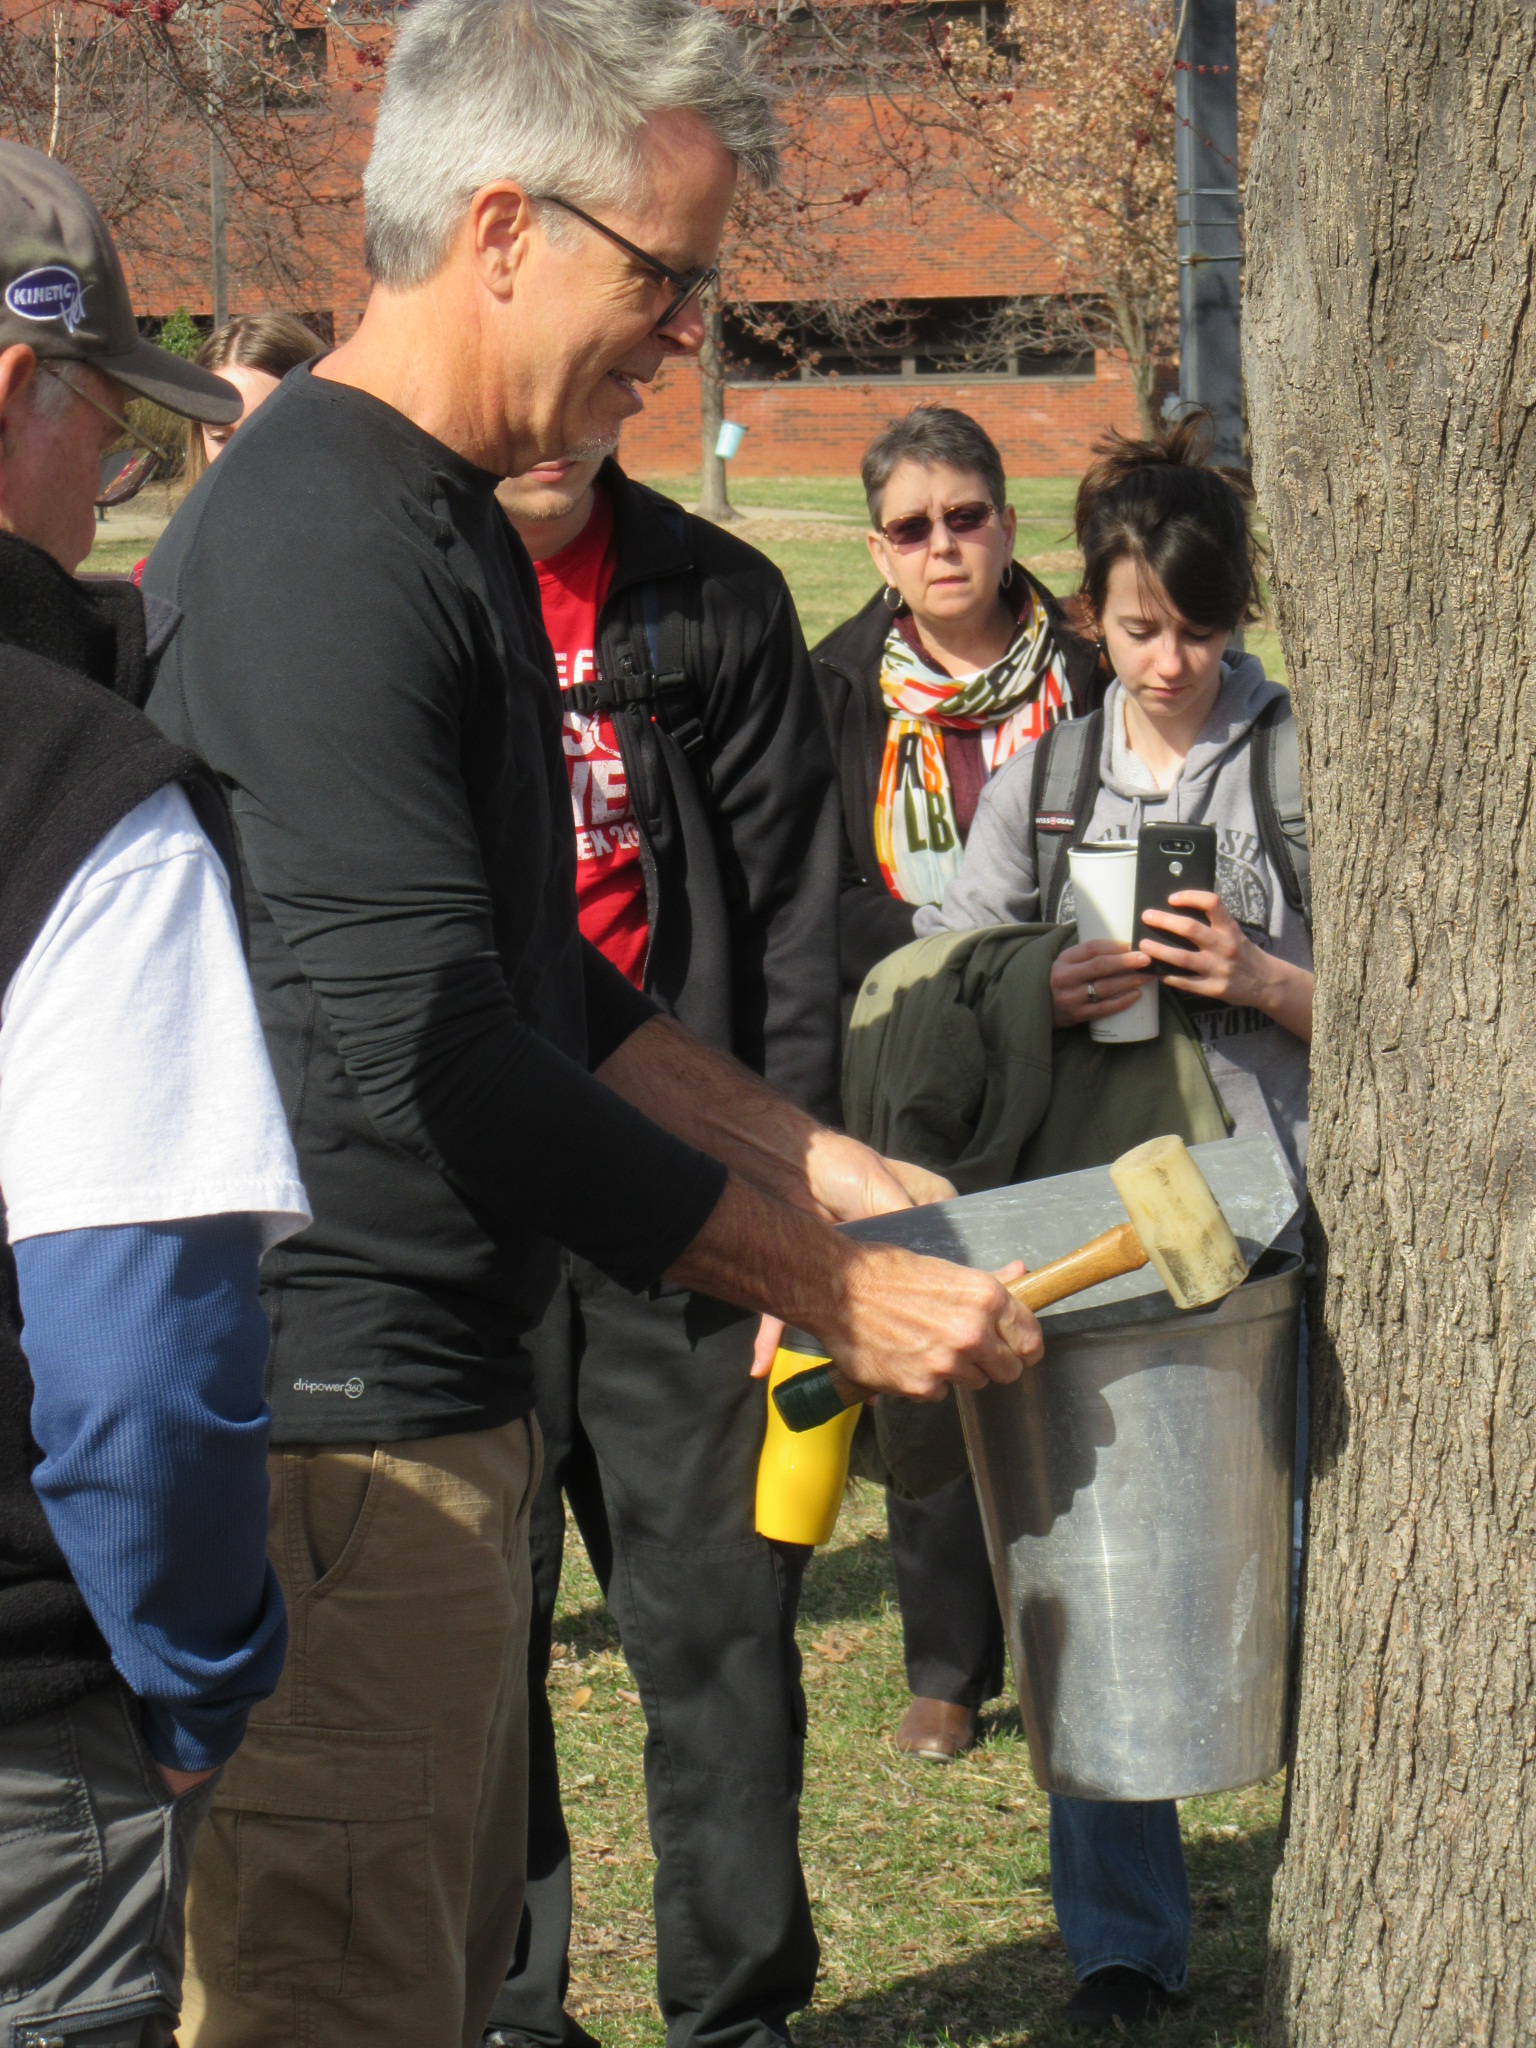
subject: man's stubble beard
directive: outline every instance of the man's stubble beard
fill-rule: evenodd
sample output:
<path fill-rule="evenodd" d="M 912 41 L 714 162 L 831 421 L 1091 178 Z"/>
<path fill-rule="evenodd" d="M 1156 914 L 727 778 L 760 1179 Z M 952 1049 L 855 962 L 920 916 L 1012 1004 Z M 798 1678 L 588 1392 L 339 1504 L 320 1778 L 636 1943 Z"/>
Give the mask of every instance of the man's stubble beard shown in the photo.
<path fill-rule="evenodd" d="M 584 444 L 565 450 L 558 460 L 571 463 L 581 463 L 604 460 L 616 453 L 621 435 L 621 429 L 617 426 L 609 432 Z"/>

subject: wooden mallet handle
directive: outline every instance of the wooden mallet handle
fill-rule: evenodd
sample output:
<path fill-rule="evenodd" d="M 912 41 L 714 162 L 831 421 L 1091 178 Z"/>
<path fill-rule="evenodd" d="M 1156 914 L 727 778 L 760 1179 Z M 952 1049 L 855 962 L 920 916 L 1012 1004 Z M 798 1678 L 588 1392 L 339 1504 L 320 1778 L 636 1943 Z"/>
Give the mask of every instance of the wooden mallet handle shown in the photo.
<path fill-rule="evenodd" d="M 1006 1291 L 1031 1311 L 1037 1311 L 1107 1280 L 1146 1266 L 1149 1256 L 1134 1225 L 1128 1222 L 1109 1230 L 1087 1244 L 1006 1285 Z"/>
<path fill-rule="evenodd" d="M 1006 1285 L 1006 1292 L 1033 1312 L 1148 1264 L 1148 1254 L 1134 1225 L 1128 1222 L 1107 1231 L 1084 1246 Z M 784 1380 L 773 1393 L 785 1425 L 799 1433 L 833 1419 L 846 1408 L 862 1401 L 866 1395 L 832 1366 L 824 1363 Z"/>

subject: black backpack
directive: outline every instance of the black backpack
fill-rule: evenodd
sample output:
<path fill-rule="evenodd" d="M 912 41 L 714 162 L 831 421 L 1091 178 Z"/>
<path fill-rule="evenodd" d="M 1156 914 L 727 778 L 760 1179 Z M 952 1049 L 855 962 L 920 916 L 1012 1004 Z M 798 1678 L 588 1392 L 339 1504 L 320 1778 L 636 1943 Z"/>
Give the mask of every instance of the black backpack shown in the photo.
<path fill-rule="evenodd" d="M 1042 737 L 1035 754 L 1031 795 L 1031 833 L 1042 921 L 1055 922 L 1068 871 L 1066 851 L 1085 839 L 1100 784 L 1103 708 L 1083 718 L 1058 723 Z M 1312 928 L 1310 865 L 1300 781 L 1297 734 L 1289 695 L 1274 701 L 1253 725 L 1250 746 L 1251 791 L 1261 842 L 1279 878 L 1285 901 L 1302 917 L 1310 939 Z"/>
<path fill-rule="evenodd" d="M 568 687 L 561 694 L 562 706 L 586 715 L 633 706 L 651 714 L 664 732 L 678 745 L 706 796 L 709 790 L 707 735 L 701 719 L 702 693 L 686 668 L 687 627 L 700 618 L 699 580 L 692 574 L 636 586 L 627 593 L 629 650 L 623 655 L 621 673 Z M 681 530 L 684 524 L 681 509 L 665 501 L 656 506 L 657 517 Z"/>

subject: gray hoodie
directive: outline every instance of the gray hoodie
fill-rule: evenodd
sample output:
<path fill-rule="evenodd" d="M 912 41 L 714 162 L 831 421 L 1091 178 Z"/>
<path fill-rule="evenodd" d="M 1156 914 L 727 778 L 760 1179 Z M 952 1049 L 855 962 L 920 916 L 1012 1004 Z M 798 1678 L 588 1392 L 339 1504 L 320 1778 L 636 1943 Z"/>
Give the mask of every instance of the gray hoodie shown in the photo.
<path fill-rule="evenodd" d="M 1260 838 L 1251 793 L 1248 735 L 1258 715 L 1284 691 L 1265 677 L 1259 660 L 1243 654 L 1225 672 L 1212 712 L 1171 789 L 1161 793 L 1125 743 L 1121 685 L 1117 679 L 1106 694 L 1100 787 L 1086 836 L 1093 841 L 1135 838 L 1142 824 L 1165 819 L 1215 825 L 1218 835 L 1218 890 L 1227 909 L 1252 941 L 1280 958 L 1311 970 L 1313 953 L 1303 920 L 1288 904 Z M 1259 1010 L 1185 996 L 1183 1000 L 1206 1052 L 1212 1073 L 1240 1136 L 1269 1132 L 1277 1139 L 1301 1191 L 1306 1163 L 1309 1047 Z M 1029 819 L 1035 747 L 1032 743 L 996 772 L 981 794 L 959 875 L 948 885 L 942 905 L 919 907 L 914 920 L 916 935 L 1038 920 L 1039 906 Z M 1063 923 L 1076 914 L 1069 880 L 1058 910 Z M 1282 1242 L 1299 1249 L 1299 1229 Z"/>

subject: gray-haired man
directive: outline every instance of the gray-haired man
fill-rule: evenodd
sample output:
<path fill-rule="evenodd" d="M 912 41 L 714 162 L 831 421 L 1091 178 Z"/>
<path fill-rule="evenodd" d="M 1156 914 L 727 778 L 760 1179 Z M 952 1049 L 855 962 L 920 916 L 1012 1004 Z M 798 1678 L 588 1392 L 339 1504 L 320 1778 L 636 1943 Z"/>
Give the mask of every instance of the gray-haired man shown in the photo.
<path fill-rule="evenodd" d="M 558 695 L 530 566 L 494 499 L 495 480 L 553 456 L 609 448 L 663 361 L 699 347 L 706 287 L 738 173 L 773 173 L 772 109 L 727 21 L 687 0 L 425 0 L 402 19 L 365 184 L 374 293 L 358 333 L 317 368 L 295 371 L 178 512 L 144 579 L 185 614 L 150 710 L 201 750 L 229 787 L 250 889 L 253 973 L 316 1222 L 268 1268 L 274 1456 L 272 1554 L 292 1612 L 291 1653 L 278 1694 L 254 1718 L 193 1866 L 185 2039 L 204 2048 L 473 2048 L 518 1934 L 526 1747 L 527 1513 L 539 1471 L 526 1346 L 556 1280 L 558 1242 L 636 1290 L 666 1275 L 746 1308 L 783 1312 L 820 1337 L 858 1384 L 924 1394 L 1014 1375 L 1039 1349 L 1039 1329 L 992 1278 L 844 1240 L 826 1220 L 903 1204 L 936 1184 L 819 1127 L 732 1061 L 697 1044 L 579 938 Z"/>

